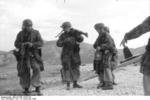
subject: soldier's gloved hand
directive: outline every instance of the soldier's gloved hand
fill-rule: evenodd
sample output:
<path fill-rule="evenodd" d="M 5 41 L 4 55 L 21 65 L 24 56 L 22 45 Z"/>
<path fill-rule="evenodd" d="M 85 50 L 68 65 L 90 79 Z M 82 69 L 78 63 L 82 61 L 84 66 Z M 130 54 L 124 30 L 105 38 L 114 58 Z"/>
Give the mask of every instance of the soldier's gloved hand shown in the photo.
<path fill-rule="evenodd" d="M 88 33 L 86 31 L 85 35 L 88 39 Z"/>
<path fill-rule="evenodd" d="M 125 46 L 125 45 L 127 42 L 126 35 L 121 42 L 120 45 L 121 46 L 122 44 L 124 48 Z"/>
<path fill-rule="evenodd" d="M 32 45 L 34 44 L 30 42 L 27 42 L 23 44 L 26 45 L 30 47 L 34 46 Z"/>
<path fill-rule="evenodd" d="M 102 50 L 101 49 L 101 47 L 99 46 L 95 49 L 98 51 Z"/>
<path fill-rule="evenodd" d="M 101 49 L 104 50 L 108 49 L 109 48 L 107 44 L 102 44 Z"/>
<path fill-rule="evenodd" d="M 108 54 L 109 52 L 109 50 L 105 50 L 105 54 Z"/>
<path fill-rule="evenodd" d="M 71 37 L 69 37 L 65 39 L 65 43 L 73 45 L 76 43 L 75 38 Z"/>
<path fill-rule="evenodd" d="M 71 40 L 70 36 L 69 38 L 67 38 L 66 37 L 65 42 L 70 42 Z"/>

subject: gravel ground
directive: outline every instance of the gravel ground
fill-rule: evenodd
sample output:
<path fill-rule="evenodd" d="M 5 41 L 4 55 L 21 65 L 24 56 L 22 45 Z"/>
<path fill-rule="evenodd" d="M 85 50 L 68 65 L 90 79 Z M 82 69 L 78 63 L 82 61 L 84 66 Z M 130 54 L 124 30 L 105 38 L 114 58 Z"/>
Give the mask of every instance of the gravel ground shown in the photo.
<path fill-rule="evenodd" d="M 45 95 L 51 95 L 55 96 L 57 95 L 61 96 L 66 95 L 73 95 L 86 96 L 88 95 L 103 96 L 109 95 L 113 96 L 118 95 L 116 96 L 127 95 L 143 95 L 142 80 L 142 75 L 143 74 L 139 73 L 139 66 L 135 66 L 131 65 L 131 66 L 120 68 L 115 71 L 116 81 L 118 85 L 113 88 L 115 89 L 111 90 L 104 91 L 100 89 L 96 89 L 98 83 L 98 79 L 96 78 L 86 81 L 79 83 L 84 87 L 81 89 L 72 89 L 68 91 L 64 89 L 66 88 L 65 85 L 60 85 L 56 87 L 53 87 L 45 89 L 42 91 L 44 94 Z"/>

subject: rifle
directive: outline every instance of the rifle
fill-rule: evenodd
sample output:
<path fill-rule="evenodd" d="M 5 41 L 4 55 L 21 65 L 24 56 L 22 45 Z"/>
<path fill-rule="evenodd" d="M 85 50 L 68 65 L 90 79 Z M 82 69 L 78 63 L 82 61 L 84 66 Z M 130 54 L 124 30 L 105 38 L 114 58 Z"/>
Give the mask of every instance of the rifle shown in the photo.
<path fill-rule="evenodd" d="M 62 33 L 63 35 L 64 31 L 63 30 L 55 36 L 55 38 L 60 37 Z"/>
<path fill-rule="evenodd" d="M 54 37 L 56 38 L 60 36 L 65 32 L 63 30 Z M 87 37 L 88 39 L 88 33 L 81 33 L 76 35 L 83 35 Z"/>
<path fill-rule="evenodd" d="M 83 33 L 83 35 L 85 35 L 88 39 L 88 33 Z"/>
<path fill-rule="evenodd" d="M 140 55 L 136 55 L 128 58 L 122 61 L 120 61 L 120 64 L 124 63 L 131 60 L 143 55 L 144 54 L 138 54 Z"/>
<path fill-rule="evenodd" d="M 25 67 L 24 64 L 25 60 L 24 62 L 26 56 L 28 52 L 27 50 L 27 46 L 26 45 L 22 45 L 20 49 L 21 50 L 16 49 L 11 52 L 13 53 L 15 57 L 17 62 L 17 66 L 18 76 L 20 76 L 25 73 L 25 69 L 24 71 Z M 28 70 L 30 69 L 28 68 L 27 68 Z"/>
<path fill-rule="evenodd" d="M 142 59 L 143 54 L 139 54 L 139 55 L 134 56 L 124 60 L 125 61 L 121 61 L 119 65 L 116 67 L 121 67 L 128 66 L 128 65 L 136 63 L 141 62 L 141 57 Z"/>

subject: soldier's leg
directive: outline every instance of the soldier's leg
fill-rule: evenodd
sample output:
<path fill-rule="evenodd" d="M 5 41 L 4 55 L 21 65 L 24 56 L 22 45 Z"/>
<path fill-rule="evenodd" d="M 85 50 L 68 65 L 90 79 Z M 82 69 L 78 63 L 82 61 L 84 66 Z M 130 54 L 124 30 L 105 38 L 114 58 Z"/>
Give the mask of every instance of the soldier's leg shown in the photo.
<path fill-rule="evenodd" d="M 66 86 L 66 90 L 70 90 L 70 84 L 71 80 L 70 77 L 70 73 L 68 69 L 66 69 L 66 65 L 63 65 L 63 68 L 61 70 L 61 74 L 62 82 L 66 84 L 67 88 Z"/>
<path fill-rule="evenodd" d="M 62 79 L 64 83 L 65 81 L 67 88 L 65 89 L 70 90 L 70 83 L 71 83 L 73 78 L 72 77 L 72 70 L 70 69 L 71 67 L 71 60 L 70 55 L 63 55 L 61 59 L 62 63 L 62 68 L 63 66 L 62 71 L 63 76 Z"/>
<path fill-rule="evenodd" d="M 73 88 L 82 88 L 82 86 L 78 84 L 78 81 L 80 77 L 80 58 L 79 54 L 76 54 L 72 56 L 71 63 L 72 74 L 73 82 Z"/>
<path fill-rule="evenodd" d="M 113 71 L 112 71 L 113 83 L 113 85 L 117 85 L 117 83 L 115 81 L 115 75 Z"/>
<path fill-rule="evenodd" d="M 144 95 L 149 96 L 150 96 L 150 75 L 143 75 L 143 85 L 144 91 Z"/>
<path fill-rule="evenodd" d="M 98 74 L 99 83 L 97 87 L 97 89 L 98 89 L 104 86 L 104 77 L 103 73 L 99 73 L 101 74 Z"/>
<path fill-rule="evenodd" d="M 78 81 L 80 77 L 80 63 L 81 65 L 80 55 L 77 53 L 71 56 L 71 68 L 72 78 L 73 84 L 73 88 L 81 88 L 83 87 L 78 84 Z"/>
<path fill-rule="evenodd" d="M 70 70 L 69 71 L 70 64 L 69 63 L 71 62 L 67 62 L 67 63 L 63 65 L 64 76 L 64 80 L 63 78 L 64 82 L 66 82 L 66 87 L 67 85 L 66 90 L 70 90 L 70 85 L 72 78 L 72 76 Z"/>
<path fill-rule="evenodd" d="M 23 68 L 24 72 L 24 73 L 19 76 L 20 82 L 21 87 L 25 90 L 24 91 L 23 93 L 29 93 L 30 84 L 31 80 L 30 77 L 31 77 L 30 73 L 30 69 L 29 69 L 24 66 L 23 65 L 24 69 Z"/>
<path fill-rule="evenodd" d="M 19 77 L 20 81 L 20 84 L 21 86 L 24 90 L 23 94 L 24 93 L 29 93 L 30 91 L 29 92 L 30 84 L 30 73 L 25 73 L 27 74 Z"/>
<path fill-rule="evenodd" d="M 62 73 L 63 74 L 62 81 L 68 83 L 66 82 L 71 82 L 72 81 L 72 77 L 70 73 L 70 70 L 68 68 L 69 65 L 67 64 L 63 64 Z"/>
<path fill-rule="evenodd" d="M 98 61 L 94 60 L 93 63 L 93 70 L 96 71 L 96 62 Z"/>
<path fill-rule="evenodd" d="M 112 67 L 111 63 L 112 55 L 110 54 L 106 55 L 104 57 L 103 63 L 104 63 L 103 67 L 104 65 L 104 80 L 105 86 L 101 89 L 106 90 L 113 89 L 113 83 L 114 79 L 113 81 Z"/>
<path fill-rule="evenodd" d="M 101 61 L 97 61 L 96 66 L 98 76 L 99 82 L 98 86 L 97 87 L 98 89 L 104 86 L 104 72 L 103 65 Z"/>
<path fill-rule="evenodd" d="M 36 88 L 36 92 L 40 93 L 41 81 L 41 74 L 40 65 L 38 63 L 35 59 L 31 59 L 31 67 L 33 72 L 32 76 L 31 81 L 32 86 Z"/>
<path fill-rule="evenodd" d="M 113 85 L 117 85 L 117 83 L 115 81 L 115 76 L 114 71 L 117 67 L 117 59 L 113 60 L 111 62 L 111 68 L 113 79 Z"/>
<path fill-rule="evenodd" d="M 73 88 L 82 88 L 82 86 L 78 84 L 78 81 L 80 77 L 80 65 L 76 64 L 71 65 L 73 66 L 72 70 L 73 80 Z"/>
<path fill-rule="evenodd" d="M 73 81 L 78 81 L 80 77 L 80 69 L 79 65 L 75 65 L 77 66 L 74 68 L 72 68 Z M 72 66 L 74 66 L 73 64 Z"/>
<path fill-rule="evenodd" d="M 110 68 L 104 68 L 104 77 L 105 87 L 104 85 L 103 90 L 112 89 L 113 89 L 113 77 L 112 72 Z"/>
<path fill-rule="evenodd" d="M 102 83 L 104 81 L 103 78 L 104 75 L 101 73 L 99 75 L 98 73 L 98 78 L 100 83 Z"/>

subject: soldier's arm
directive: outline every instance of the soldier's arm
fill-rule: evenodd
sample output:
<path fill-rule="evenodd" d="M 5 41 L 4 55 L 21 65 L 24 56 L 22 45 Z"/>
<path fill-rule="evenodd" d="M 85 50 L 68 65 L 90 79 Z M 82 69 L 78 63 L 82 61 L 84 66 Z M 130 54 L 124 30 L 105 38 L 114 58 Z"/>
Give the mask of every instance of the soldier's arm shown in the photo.
<path fill-rule="evenodd" d="M 79 35 L 80 36 L 77 36 L 76 40 L 78 40 L 76 41 L 80 43 L 83 42 L 84 39 L 83 36 Z"/>
<path fill-rule="evenodd" d="M 104 49 L 114 51 L 116 49 L 115 46 L 114 42 L 111 36 L 107 35 L 109 36 L 106 36 L 105 42 L 106 43 L 102 44 L 102 49 Z"/>
<path fill-rule="evenodd" d="M 76 32 L 75 31 L 76 35 L 76 38 L 77 42 L 81 43 L 81 41 L 82 43 L 84 39 L 82 35 L 86 33 L 81 32 L 83 31 L 75 30 Z"/>
<path fill-rule="evenodd" d="M 96 49 L 97 47 L 97 40 L 96 40 L 93 45 L 93 48 Z"/>
<path fill-rule="evenodd" d="M 20 49 L 22 47 L 22 43 L 20 33 L 20 31 L 17 35 L 14 45 L 17 49 Z"/>
<path fill-rule="evenodd" d="M 76 33 L 79 35 L 86 35 L 84 36 L 88 37 L 88 33 L 83 32 L 79 30 L 76 30 L 75 28 Z"/>
<path fill-rule="evenodd" d="M 33 43 L 33 48 L 37 48 L 42 47 L 44 43 L 42 38 L 39 32 L 37 31 L 36 41 Z"/>
<path fill-rule="evenodd" d="M 150 16 L 147 18 L 140 24 L 133 29 L 127 33 L 126 33 L 124 38 L 125 40 L 129 40 L 137 38 L 145 33 L 150 31 Z"/>
<path fill-rule="evenodd" d="M 64 40 L 63 35 L 63 33 L 59 38 L 57 42 L 56 43 L 57 46 L 59 47 L 63 47 Z"/>

